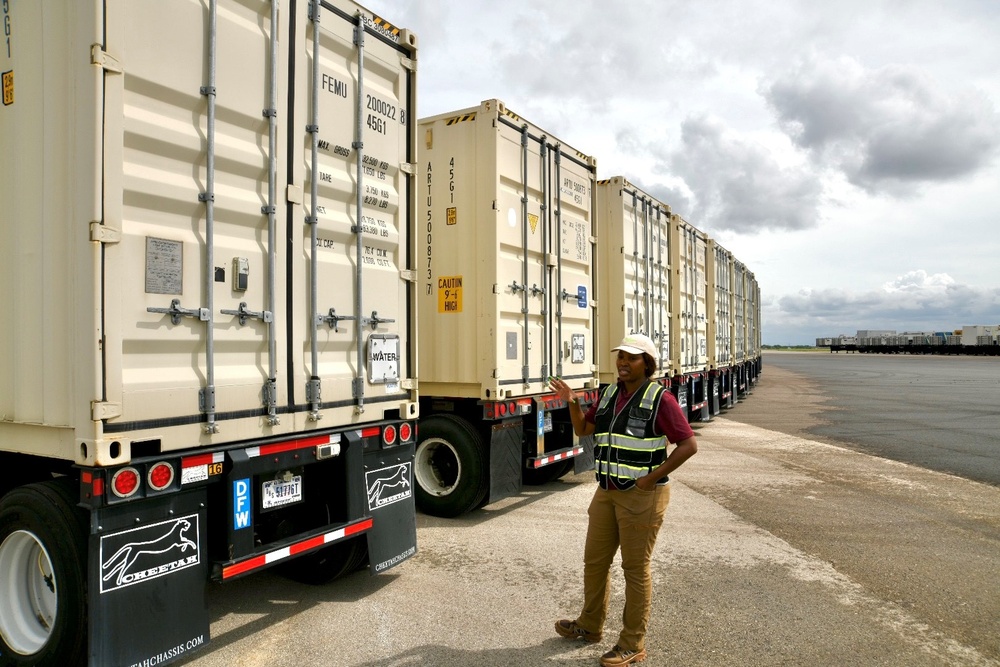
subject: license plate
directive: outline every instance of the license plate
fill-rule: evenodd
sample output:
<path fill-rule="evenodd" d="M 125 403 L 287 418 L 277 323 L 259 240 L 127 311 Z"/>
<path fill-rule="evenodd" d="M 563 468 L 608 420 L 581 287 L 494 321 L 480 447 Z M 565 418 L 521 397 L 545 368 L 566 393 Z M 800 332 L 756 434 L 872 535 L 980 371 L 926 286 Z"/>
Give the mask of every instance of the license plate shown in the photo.
<path fill-rule="evenodd" d="M 291 480 L 287 481 L 281 480 L 270 480 L 262 483 L 262 509 L 270 509 L 302 501 L 302 480 L 301 476 L 294 476 Z"/>

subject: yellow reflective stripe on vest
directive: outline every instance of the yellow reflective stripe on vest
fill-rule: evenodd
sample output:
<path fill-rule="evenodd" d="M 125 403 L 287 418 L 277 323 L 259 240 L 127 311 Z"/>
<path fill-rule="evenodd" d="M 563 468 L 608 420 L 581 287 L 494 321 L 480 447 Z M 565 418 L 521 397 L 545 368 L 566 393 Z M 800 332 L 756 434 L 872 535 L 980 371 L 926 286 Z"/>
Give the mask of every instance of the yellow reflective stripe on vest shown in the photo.
<path fill-rule="evenodd" d="M 626 479 L 635 480 L 644 476 L 650 472 L 649 467 L 642 467 L 630 466 L 619 463 L 613 463 L 609 464 L 604 461 L 598 461 L 598 471 L 602 474 L 621 479 Z"/>
<path fill-rule="evenodd" d="M 617 449 L 623 449 L 633 451 L 653 451 L 663 448 L 665 444 L 663 436 L 657 436 L 653 438 L 637 438 L 620 434 L 610 433 L 604 433 L 599 435 L 595 436 L 595 445 L 600 446 L 611 446 Z"/>

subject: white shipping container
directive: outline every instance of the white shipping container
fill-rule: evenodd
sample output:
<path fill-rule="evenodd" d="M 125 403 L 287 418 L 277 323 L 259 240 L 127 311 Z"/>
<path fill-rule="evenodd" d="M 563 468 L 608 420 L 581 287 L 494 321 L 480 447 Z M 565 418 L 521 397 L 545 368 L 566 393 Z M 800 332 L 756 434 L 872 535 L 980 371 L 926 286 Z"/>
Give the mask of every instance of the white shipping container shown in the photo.
<path fill-rule="evenodd" d="M 734 283 L 734 259 L 732 253 L 710 239 L 708 275 L 709 279 L 707 304 L 709 316 L 708 335 L 708 360 L 709 368 L 713 370 L 728 368 L 735 363 L 734 344 L 735 334 L 733 281 Z"/>
<path fill-rule="evenodd" d="M 271 3 L 220 2 L 214 51 L 204 29 L 207 8 L 200 2 L 10 2 L 9 16 L 21 41 L 3 61 L 5 104 L 0 110 L 3 218 L 0 228 L 0 296 L 11 324 L 0 331 L 0 447 L 93 464 L 127 462 L 134 441 L 154 442 L 161 451 L 382 418 L 385 411 L 415 417 L 410 304 L 408 221 L 413 197 L 406 172 L 415 152 L 410 112 L 416 104 L 408 58 L 401 57 L 400 33 L 368 40 L 362 77 L 353 36 L 360 7 L 339 1 L 313 42 L 307 2 L 279 14 L 306 34 L 299 52 L 289 52 L 280 38 L 272 43 Z M 363 131 L 363 153 L 354 147 L 359 126 Z"/>
<path fill-rule="evenodd" d="M 673 279 L 677 281 L 677 287 L 671 293 L 671 338 L 673 342 L 670 359 L 670 370 L 672 375 L 684 375 L 707 370 L 708 358 L 708 260 L 709 236 L 675 214 L 673 220 L 677 242 L 671 251 L 671 270 Z"/>
<path fill-rule="evenodd" d="M 422 396 L 498 400 L 549 392 L 548 376 L 559 375 L 576 388 L 596 387 L 596 368 L 594 212 L 595 161 L 513 112 L 495 98 L 474 107 L 420 120 L 421 233 L 416 237 L 414 254 L 421 259 L 417 272 L 420 327 L 420 387 Z"/>
<path fill-rule="evenodd" d="M 597 209 L 600 222 L 598 233 L 598 300 L 601 305 L 599 327 L 601 344 L 598 350 L 598 364 L 601 384 L 617 382 L 616 355 L 610 349 L 628 334 L 641 333 L 650 337 L 660 350 L 655 378 L 665 376 L 669 368 L 670 350 L 670 248 L 677 240 L 669 207 L 619 176 L 599 182 L 597 189 Z"/>

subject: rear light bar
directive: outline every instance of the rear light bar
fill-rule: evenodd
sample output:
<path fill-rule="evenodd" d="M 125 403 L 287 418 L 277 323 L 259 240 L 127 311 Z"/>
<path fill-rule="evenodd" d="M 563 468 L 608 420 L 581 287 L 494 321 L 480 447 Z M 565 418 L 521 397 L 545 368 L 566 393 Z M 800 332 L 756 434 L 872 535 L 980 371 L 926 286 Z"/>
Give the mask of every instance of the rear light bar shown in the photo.
<path fill-rule="evenodd" d="M 215 451 L 188 455 L 174 460 L 161 460 L 150 463 L 136 463 L 106 472 L 95 469 L 82 471 L 82 496 L 86 502 L 98 507 L 105 502 L 117 502 L 144 497 L 148 494 L 169 492 L 222 475 L 225 469 L 226 451 Z M 241 450 L 250 458 L 270 456 L 311 449 L 317 462 L 340 455 L 343 432 L 335 432 L 246 447 Z M 416 426 L 410 422 L 401 422 L 394 424 L 368 426 L 354 432 L 363 439 L 379 438 L 385 447 L 410 443 L 415 438 Z M 304 463 L 310 461 L 307 454 Z"/>
<path fill-rule="evenodd" d="M 541 410 L 553 410 L 567 407 L 567 402 L 563 400 L 553 393 L 529 398 L 521 398 L 512 400 L 487 402 L 483 403 L 483 415 L 485 419 L 494 420 L 531 414 L 534 403 L 536 400 Z M 596 402 L 599 398 L 600 392 L 596 389 L 577 392 L 577 395 L 584 404 L 590 404 Z"/>

